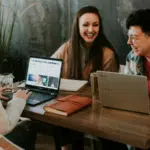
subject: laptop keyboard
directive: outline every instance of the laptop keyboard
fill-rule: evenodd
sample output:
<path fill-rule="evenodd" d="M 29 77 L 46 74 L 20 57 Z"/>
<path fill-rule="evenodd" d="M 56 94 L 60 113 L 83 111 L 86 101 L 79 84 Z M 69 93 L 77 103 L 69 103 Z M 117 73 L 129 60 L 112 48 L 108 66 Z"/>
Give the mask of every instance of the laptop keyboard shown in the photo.
<path fill-rule="evenodd" d="M 46 93 L 32 92 L 27 101 L 27 104 L 35 105 L 44 101 L 53 99 L 54 97 L 55 96 Z M 13 93 L 11 92 L 8 93 L 4 95 L 4 94 L 2 95 L 6 97 L 10 100 L 11 100 L 13 95 Z"/>
<path fill-rule="evenodd" d="M 42 93 L 32 92 L 28 99 L 30 100 L 30 99 L 34 100 L 35 99 L 39 101 L 42 101 L 46 99 L 51 99 L 52 97 L 52 95 L 44 93 Z"/>
<path fill-rule="evenodd" d="M 32 105 L 33 105 L 33 106 L 46 101 L 49 100 L 53 99 L 55 97 L 51 95 L 46 93 L 32 92 L 27 101 L 27 104 Z"/>

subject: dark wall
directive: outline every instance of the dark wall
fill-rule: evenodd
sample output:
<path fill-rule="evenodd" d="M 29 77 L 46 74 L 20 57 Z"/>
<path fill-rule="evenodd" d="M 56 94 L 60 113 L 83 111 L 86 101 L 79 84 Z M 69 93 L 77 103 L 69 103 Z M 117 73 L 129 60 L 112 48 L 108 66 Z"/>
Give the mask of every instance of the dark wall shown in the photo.
<path fill-rule="evenodd" d="M 68 19 L 67 9 L 68 7 L 67 3 L 63 3 L 66 1 L 58 0 L 39 0 L 41 1 L 33 0 L 21 0 L 23 1 L 18 1 L 19 5 L 19 14 L 15 29 L 13 45 L 13 49 L 27 57 L 27 56 L 31 55 L 44 56 L 50 56 L 60 45 L 63 41 L 67 39 L 68 33 L 67 26 L 66 26 Z"/>
<path fill-rule="evenodd" d="M 11 52 L 12 52 L 13 56 L 20 56 L 24 58 L 29 58 L 27 57 L 31 55 L 44 56 L 50 56 L 63 42 L 67 40 L 70 34 L 70 30 L 72 23 L 73 17 L 78 10 L 82 7 L 88 5 L 92 5 L 97 7 L 100 11 L 103 20 L 103 24 L 106 36 L 113 45 L 119 56 L 120 61 L 121 65 L 125 63 L 125 58 L 130 49 L 126 44 L 127 40 L 127 31 L 125 27 L 125 22 L 128 15 L 134 10 L 141 8 L 150 8 L 150 0 L 38 0 L 40 1 L 34 0 L 18 0 L 19 5 L 18 14 L 18 18 L 16 24 Z M 13 0 L 5 0 L 5 3 L 11 4 Z"/>
<path fill-rule="evenodd" d="M 88 0 L 71 0 L 71 17 L 73 16 L 78 9 L 86 5 L 92 5 L 96 6 L 99 10 L 103 20 L 103 24 L 105 33 L 108 39 L 112 44 L 117 52 L 117 53 L 119 56 L 120 62 L 121 64 L 125 64 L 125 60 L 126 56 L 130 49 L 130 48 L 127 44 L 127 31 L 125 25 L 126 19 L 129 14 L 134 10 L 142 8 L 150 8 L 150 1 L 148 0 L 92 0 L 94 1 Z"/>

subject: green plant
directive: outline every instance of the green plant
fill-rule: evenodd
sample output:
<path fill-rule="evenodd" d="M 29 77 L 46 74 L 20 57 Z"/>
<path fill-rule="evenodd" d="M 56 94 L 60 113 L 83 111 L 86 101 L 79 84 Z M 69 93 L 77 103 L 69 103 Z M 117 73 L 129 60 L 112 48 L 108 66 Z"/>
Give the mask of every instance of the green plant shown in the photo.
<path fill-rule="evenodd" d="M 0 4 L 0 62 L 3 61 L 4 57 L 9 55 L 9 51 L 10 49 L 12 39 L 14 27 L 17 15 L 17 5 L 15 2 L 13 7 L 9 7 L 5 5 L 2 4 L 2 1 Z"/>

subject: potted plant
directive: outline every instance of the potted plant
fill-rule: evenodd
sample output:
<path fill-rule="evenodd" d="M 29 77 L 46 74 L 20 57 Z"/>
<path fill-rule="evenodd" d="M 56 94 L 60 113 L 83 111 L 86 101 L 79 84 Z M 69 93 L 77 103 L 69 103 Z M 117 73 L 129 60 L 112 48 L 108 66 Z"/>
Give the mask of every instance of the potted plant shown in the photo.
<path fill-rule="evenodd" d="M 10 54 L 10 49 L 13 33 L 15 23 L 17 15 L 17 3 L 15 2 L 13 7 L 8 7 L 10 6 L 3 5 L 3 1 L 0 1 L 0 73 L 3 73 L 12 72 L 12 64 Z"/>
<path fill-rule="evenodd" d="M 26 12 L 33 7 L 38 4 L 40 4 L 40 1 L 34 2 L 28 6 L 21 12 L 18 13 L 19 3 L 20 5 L 19 0 L 16 0 L 10 1 L 7 3 L 11 5 L 8 5 L 4 4 L 5 0 L 0 0 L 0 74 L 5 73 L 11 73 L 15 76 L 14 81 L 16 81 L 23 80 L 25 75 L 25 70 L 22 69 L 23 63 L 22 59 L 19 57 L 14 56 L 10 50 L 11 47 L 13 49 L 11 45 L 13 37 L 14 28 L 15 28 L 16 21 L 19 21 Z"/>

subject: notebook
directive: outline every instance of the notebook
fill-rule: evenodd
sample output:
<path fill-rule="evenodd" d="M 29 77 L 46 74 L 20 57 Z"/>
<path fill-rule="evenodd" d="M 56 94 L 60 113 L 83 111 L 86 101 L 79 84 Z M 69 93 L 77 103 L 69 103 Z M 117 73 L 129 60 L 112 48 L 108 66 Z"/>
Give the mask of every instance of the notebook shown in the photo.
<path fill-rule="evenodd" d="M 33 106 L 54 98 L 58 95 L 60 84 L 61 75 L 62 67 L 62 60 L 60 59 L 36 57 L 30 57 L 29 60 L 27 70 L 26 78 L 25 83 L 25 87 L 31 91 L 33 92 L 27 101 L 27 104 L 32 105 L 34 105 Z"/>
<path fill-rule="evenodd" d="M 130 75 L 118 73 L 101 71 L 99 71 L 97 72 L 98 82 L 99 92 L 100 98 L 104 107 L 108 107 L 137 112 L 140 112 L 149 114 L 150 112 L 150 102 L 149 98 L 148 91 L 147 77 L 143 76 L 134 75 Z"/>
<path fill-rule="evenodd" d="M 6 138 L 4 138 L 6 137 L 0 134 L 0 150 L 25 150 L 21 148 L 20 147 L 13 143 L 9 140 Z"/>

